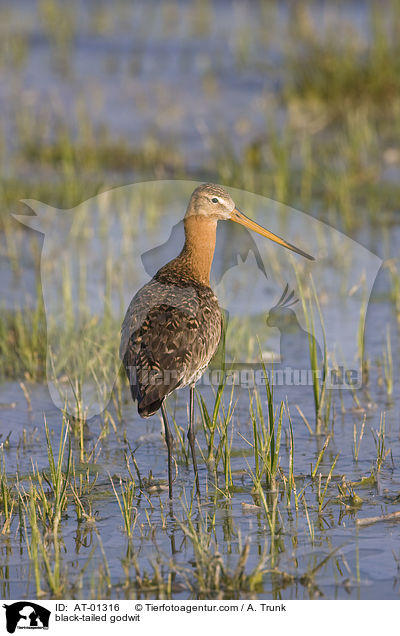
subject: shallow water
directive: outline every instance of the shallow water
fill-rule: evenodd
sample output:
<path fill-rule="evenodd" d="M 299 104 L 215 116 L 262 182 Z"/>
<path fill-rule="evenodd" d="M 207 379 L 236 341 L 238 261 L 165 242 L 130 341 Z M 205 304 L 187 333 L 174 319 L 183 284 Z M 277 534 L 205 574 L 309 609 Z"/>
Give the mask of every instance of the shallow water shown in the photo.
<path fill-rule="evenodd" d="M 367 410 L 365 433 L 361 443 L 359 461 L 355 463 L 352 456 L 354 420 L 361 426 L 362 414 L 351 411 L 352 400 L 345 396 L 344 401 L 349 410 L 335 418 L 334 436 L 319 470 L 326 475 L 335 456 L 339 452 L 326 508 L 320 516 L 316 511 L 316 484 L 310 480 L 310 463 L 315 463 L 325 437 L 311 437 L 293 407 L 299 403 L 306 416 L 310 415 L 311 389 L 306 393 L 303 387 L 285 387 L 283 392 L 276 390 L 275 400 L 286 397 L 292 410 L 295 454 L 295 472 L 298 491 L 304 487 L 310 516 L 315 527 L 313 542 L 303 512 L 280 506 L 279 535 L 282 546 L 277 565 L 278 570 L 297 577 L 286 587 L 275 580 L 277 575 L 265 574 L 257 595 L 261 598 L 271 595 L 281 598 L 389 598 L 398 598 L 397 563 L 399 544 L 396 522 L 387 522 L 356 528 L 355 517 L 379 516 L 398 509 L 399 475 L 397 458 L 400 451 L 397 395 L 386 411 L 386 443 L 391 452 L 374 485 L 354 488 L 363 501 L 361 508 L 346 509 L 338 503 L 336 485 L 345 477 L 346 481 L 357 481 L 371 472 L 377 454 L 371 429 L 378 429 L 379 412 L 377 404 Z M 166 449 L 160 432 L 161 422 L 157 416 L 141 421 L 127 397 L 117 436 L 112 430 L 99 444 L 97 462 L 91 466 L 92 475 L 98 475 L 93 495 L 96 527 L 107 555 L 112 587 L 109 593 L 111 597 L 124 597 L 121 560 L 128 548 L 117 503 L 110 491 L 110 474 L 118 485 L 118 475 L 126 475 L 124 452 L 127 448 L 122 438 L 125 431 L 143 478 L 151 471 L 156 484 L 166 484 Z M 247 390 L 239 390 L 237 406 L 231 427 L 232 435 L 232 471 L 234 487 L 229 498 L 220 495 L 213 504 L 210 498 L 214 478 L 199 457 L 199 474 L 202 491 L 210 494 L 202 500 L 201 518 L 214 517 L 213 533 L 228 564 L 237 562 L 239 546 L 247 537 L 252 540 L 248 568 L 255 567 L 269 535 L 264 513 L 258 508 L 245 509 L 243 504 L 254 505 L 253 484 L 249 471 L 254 469 L 254 460 L 242 438 L 252 439 Z M 57 448 L 61 417 L 42 386 L 28 386 L 33 408 L 30 412 L 20 386 L 14 383 L 2 385 L 0 394 L 2 431 L 12 433 L 4 456 L 9 479 L 18 471 L 21 479 L 31 471 L 31 460 L 41 469 L 48 470 L 48 459 L 44 441 L 43 416 L 54 433 L 53 447 Z M 160 510 L 167 511 L 165 487 L 154 492 L 147 486 L 135 498 L 138 520 L 132 543 L 142 565 L 149 565 L 159 552 L 185 566 L 193 560 L 193 547 L 185 539 L 174 518 L 185 520 L 187 512 L 182 506 L 191 499 L 192 469 L 183 463 L 178 454 L 178 474 L 174 489 L 173 519 L 167 515 L 164 530 Z M 15 522 L 11 534 L 0 539 L 3 566 L 2 596 L 11 598 L 30 596 L 35 593 L 26 550 Z M 62 521 L 63 560 L 71 582 L 86 562 L 96 539 L 93 528 L 77 522 L 71 505 Z M 187 392 L 183 389 L 169 406 L 179 426 L 186 427 Z M 97 548 L 79 590 L 73 593 L 85 598 L 90 588 L 90 572 L 101 566 L 102 558 Z M 85 447 L 89 450 L 96 442 L 101 429 L 100 421 L 94 417 L 85 427 Z M 301 577 L 336 549 L 336 553 L 316 573 L 311 588 L 301 583 Z M 173 598 L 191 597 L 178 578 Z M 282 444 L 281 465 L 287 475 L 288 453 Z M 371 393 L 369 401 L 383 402 L 378 390 Z M 203 388 L 202 396 L 212 403 L 211 391 Z M 150 516 L 152 531 L 147 526 L 145 509 Z M 204 449 L 204 437 L 199 430 L 198 441 Z M 78 458 L 78 440 L 72 445 Z M 23 430 L 28 437 L 23 443 Z"/>

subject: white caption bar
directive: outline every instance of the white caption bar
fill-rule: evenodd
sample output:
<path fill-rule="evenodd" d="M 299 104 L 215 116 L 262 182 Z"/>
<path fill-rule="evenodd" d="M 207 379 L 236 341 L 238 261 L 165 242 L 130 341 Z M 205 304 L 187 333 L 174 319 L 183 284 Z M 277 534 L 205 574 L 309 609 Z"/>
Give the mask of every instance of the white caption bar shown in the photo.
<path fill-rule="evenodd" d="M 18 601 L 3 601 L 0 613 L 0 633 L 9 633 L 19 635 L 30 636 L 29 631 L 71 635 L 71 629 L 74 636 L 96 634 L 131 634 L 135 632 L 153 634 L 159 633 L 163 630 L 176 636 L 187 636 L 189 628 L 197 631 L 207 629 L 229 629 L 234 634 L 248 630 L 264 629 L 266 633 L 272 630 L 293 630 L 295 634 L 309 633 L 314 628 L 323 630 L 324 636 L 335 635 L 346 626 L 357 625 L 357 633 L 372 634 L 398 623 L 399 601 L 286 601 L 280 602 L 268 600 L 204 601 L 158 601 L 142 600 L 120 601 L 77 601 L 66 600 L 50 601 L 22 600 Z"/>

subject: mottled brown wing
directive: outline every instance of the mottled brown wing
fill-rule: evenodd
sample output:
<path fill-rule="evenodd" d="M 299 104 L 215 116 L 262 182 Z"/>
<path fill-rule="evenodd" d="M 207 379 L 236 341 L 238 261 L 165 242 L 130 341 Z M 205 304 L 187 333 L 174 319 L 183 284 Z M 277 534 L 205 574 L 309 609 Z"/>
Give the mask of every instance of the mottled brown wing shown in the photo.
<path fill-rule="evenodd" d="M 210 288 L 195 284 L 176 284 L 170 281 L 166 283 L 154 279 L 141 289 L 131 302 L 123 323 L 120 353 L 129 379 L 133 398 L 138 400 L 138 411 L 143 416 L 149 416 L 159 409 L 165 397 L 175 389 L 197 380 L 208 364 L 216 350 L 221 336 L 222 322 L 217 300 Z"/>

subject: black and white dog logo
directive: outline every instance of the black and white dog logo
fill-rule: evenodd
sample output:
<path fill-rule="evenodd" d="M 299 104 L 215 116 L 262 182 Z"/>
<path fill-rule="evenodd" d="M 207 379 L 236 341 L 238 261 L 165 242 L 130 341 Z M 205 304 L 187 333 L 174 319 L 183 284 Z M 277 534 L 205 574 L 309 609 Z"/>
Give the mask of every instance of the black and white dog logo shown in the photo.
<path fill-rule="evenodd" d="M 6 611 L 6 627 L 8 632 L 13 634 L 17 628 L 20 629 L 48 629 L 49 621 L 51 612 L 47 609 L 37 604 L 30 601 L 21 601 L 9 605 L 5 604 L 3 606 Z"/>

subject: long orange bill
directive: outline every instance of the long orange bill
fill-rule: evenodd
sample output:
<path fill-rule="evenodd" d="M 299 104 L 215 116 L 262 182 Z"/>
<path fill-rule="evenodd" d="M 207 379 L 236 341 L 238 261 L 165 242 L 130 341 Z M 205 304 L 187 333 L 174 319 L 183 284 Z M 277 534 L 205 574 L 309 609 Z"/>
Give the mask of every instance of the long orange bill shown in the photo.
<path fill-rule="evenodd" d="M 314 261 L 316 259 L 314 257 L 306 253 L 305 252 L 264 228 L 253 221 L 243 214 L 239 209 L 235 208 L 232 212 L 231 220 L 243 225 L 263 236 L 296 253 L 310 260 Z"/>

